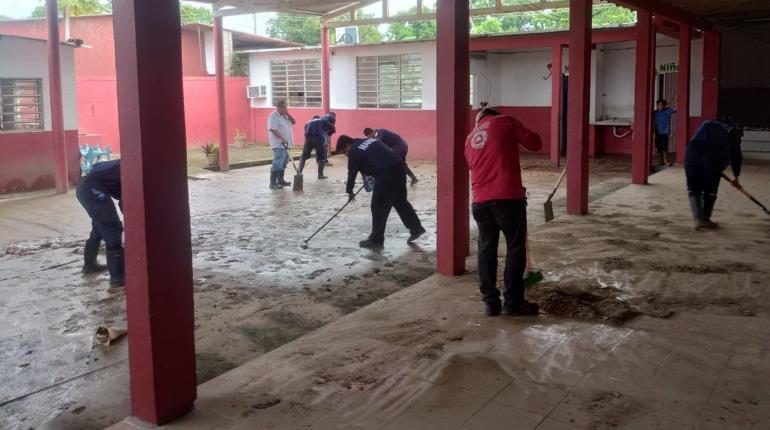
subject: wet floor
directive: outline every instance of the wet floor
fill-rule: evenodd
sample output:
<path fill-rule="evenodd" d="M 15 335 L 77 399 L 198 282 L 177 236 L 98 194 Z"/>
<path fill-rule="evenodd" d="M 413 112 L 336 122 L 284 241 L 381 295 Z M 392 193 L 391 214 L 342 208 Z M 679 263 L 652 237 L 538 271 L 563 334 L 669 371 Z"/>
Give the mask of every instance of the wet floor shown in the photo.
<path fill-rule="evenodd" d="M 321 327 L 361 307 L 392 294 L 433 274 L 435 259 L 435 167 L 413 163 L 421 183 L 409 188 L 410 198 L 429 234 L 410 247 L 405 243 L 408 233 L 393 212 L 388 226 L 385 248 L 378 253 L 358 248 L 357 242 L 366 237 L 370 225 L 369 196 L 362 195 L 354 206 L 347 208 L 303 249 L 299 245 L 344 203 L 344 159 L 336 158 L 326 172 L 331 179 L 318 183 L 313 165 L 306 170 L 304 192 L 267 190 L 267 167 L 244 169 L 222 174 L 209 174 L 189 181 L 193 254 L 198 378 L 205 381 Z M 0 202 L 0 420 L 0 428 L 101 428 L 128 415 L 127 354 L 125 339 L 109 347 L 93 346 L 92 333 L 98 325 L 125 326 L 125 295 L 121 289 L 108 289 L 106 275 L 85 277 L 80 274 L 82 238 L 87 234 L 88 223 L 72 192 L 64 196 L 48 196 Z M 530 224 L 542 224 L 542 201 L 560 172 L 540 158 L 524 159 L 524 176 L 531 195 Z M 611 160 L 595 165 L 594 199 L 628 184 L 626 164 Z M 556 197 L 557 216 L 563 204 L 563 190 Z"/>
<path fill-rule="evenodd" d="M 435 275 L 268 353 L 200 386 L 195 410 L 168 428 L 251 429 L 435 429 L 480 430 L 509 427 L 519 430 L 623 430 L 658 429 L 721 430 L 770 428 L 770 367 L 768 363 L 770 331 L 770 218 L 733 190 L 722 190 L 713 219 L 722 223 L 720 231 L 696 232 L 689 217 L 682 170 L 677 168 L 653 177 L 649 186 L 628 186 L 593 202 L 591 216 L 561 218 L 529 232 L 533 258 L 545 273 L 546 281 L 529 290 L 528 296 L 535 301 L 542 290 L 585 291 L 642 307 L 638 316 L 620 321 L 595 318 L 597 314 L 544 312 L 534 317 L 485 317 L 480 303 L 472 259 L 468 260 L 471 273 L 451 278 Z M 770 198 L 765 185 L 770 177 L 768 167 L 746 166 L 741 180 L 763 200 Z M 129 419 L 112 430 L 135 430 L 142 427 Z"/>

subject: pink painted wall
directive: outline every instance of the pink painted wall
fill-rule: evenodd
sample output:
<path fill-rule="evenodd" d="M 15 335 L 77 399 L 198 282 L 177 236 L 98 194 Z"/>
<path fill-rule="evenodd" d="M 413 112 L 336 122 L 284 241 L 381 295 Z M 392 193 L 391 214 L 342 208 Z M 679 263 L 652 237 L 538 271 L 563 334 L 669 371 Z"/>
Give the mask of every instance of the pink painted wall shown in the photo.
<path fill-rule="evenodd" d="M 101 135 L 103 144 L 108 144 L 114 152 L 120 152 L 116 88 L 115 76 L 77 78 L 77 105 L 80 131 L 84 133 Z M 206 142 L 218 142 L 216 108 L 216 90 L 214 77 L 200 77 L 186 76 L 184 80 L 185 114 L 188 147 L 198 146 Z M 227 117 L 230 140 L 238 127 L 252 140 L 249 101 L 246 96 L 247 78 L 228 77 L 226 81 Z"/>
<path fill-rule="evenodd" d="M 333 139 L 336 144 L 336 136 L 346 134 L 355 137 L 361 137 L 365 127 L 390 129 L 400 134 L 409 144 L 409 157 L 418 159 L 435 160 L 437 148 L 436 137 L 436 112 L 432 110 L 411 110 L 365 109 L 357 110 L 333 109 L 337 116 L 337 133 Z M 550 107 L 499 107 L 502 113 L 513 115 L 529 128 L 539 134 L 543 140 L 543 149 L 539 152 L 547 154 L 550 140 Z M 267 118 L 273 109 L 259 108 L 252 110 L 253 128 L 252 132 L 258 142 L 267 142 Z M 296 145 L 303 145 L 302 126 L 315 115 L 321 115 L 321 109 L 297 108 L 289 108 L 298 123 L 294 130 Z M 472 110 L 469 114 L 469 131 L 476 113 Z"/>
<path fill-rule="evenodd" d="M 337 132 L 333 137 L 333 146 L 336 145 L 336 138 L 343 134 L 355 137 L 362 137 L 364 127 L 381 128 L 387 128 L 399 133 L 409 143 L 409 154 L 410 158 L 429 159 L 436 159 L 436 112 L 432 110 L 409 110 L 365 109 L 358 110 L 334 109 L 337 119 Z M 320 109 L 304 108 L 290 108 L 290 113 L 294 116 L 298 123 L 294 130 L 295 145 L 302 145 L 304 141 L 303 132 L 303 125 L 315 115 L 323 114 Z M 253 132 L 257 141 L 267 142 L 267 117 L 274 109 L 261 108 L 252 110 Z"/>
<path fill-rule="evenodd" d="M 0 145 L 3 149 L 3 157 L 0 157 L 0 194 L 23 191 L 45 189 L 54 187 L 54 166 L 52 140 L 53 134 L 49 131 L 39 131 L 41 132 L 0 133 Z M 68 175 L 71 184 L 76 184 L 79 178 L 80 172 L 79 164 L 80 156 L 78 149 L 78 130 L 66 130 L 65 134 L 68 162 Z"/>
<path fill-rule="evenodd" d="M 75 55 L 77 77 L 96 76 L 115 76 L 115 48 L 112 15 L 93 16 L 71 17 L 70 22 L 70 29 L 71 37 L 75 39 L 82 39 L 88 47 L 76 49 Z M 201 64 L 201 42 L 196 31 L 183 29 L 182 33 L 182 58 L 184 75 L 206 75 Z M 42 39 L 47 39 L 46 23 L 44 19 L 24 19 L 20 20 L 0 20 L 0 33 Z M 59 18 L 60 37 L 64 41 L 64 28 L 63 19 Z"/>

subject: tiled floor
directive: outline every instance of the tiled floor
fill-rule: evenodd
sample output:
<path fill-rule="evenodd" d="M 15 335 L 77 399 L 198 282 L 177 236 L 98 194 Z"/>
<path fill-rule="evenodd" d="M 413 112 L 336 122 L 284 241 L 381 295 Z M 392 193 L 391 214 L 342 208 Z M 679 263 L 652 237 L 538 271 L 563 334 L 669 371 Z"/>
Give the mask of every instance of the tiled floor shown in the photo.
<path fill-rule="evenodd" d="M 694 233 L 688 217 L 681 169 L 671 169 L 653 177 L 651 187 L 627 187 L 596 202 L 589 217 L 563 217 L 529 234 L 534 257 L 549 279 L 592 275 L 599 283 L 611 283 L 631 295 L 654 292 L 660 297 L 693 298 L 672 306 L 675 313 L 669 318 L 642 316 L 620 327 L 576 321 L 545 315 L 521 318 L 483 316 L 476 292 L 475 272 L 456 278 L 433 277 L 371 305 L 200 386 L 196 411 L 166 428 L 201 429 L 519 429 L 556 430 L 635 429 L 770 429 L 770 262 L 770 218 L 760 214 L 732 190 L 723 190 L 715 217 L 725 225 L 717 232 Z M 751 165 L 741 179 L 764 199 L 770 197 L 768 169 Z M 633 264 L 629 270 L 601 271 L 595 261 L 606 255 L 622 256 Z M 675 267 L 697 263 L 698 267 L 738 261 L 747 266 L 735 271 L 703 270 L 698 273 Z M 130 418 L 113 429 L 133 429 L 143 426 Z M 675 269 L 649 269 L 649 259 L 656 259 Z M 618 250 L 602 244 L 625 240 Z M 714 296 L 720 299 L 703 304 L 695 301 Z"/>

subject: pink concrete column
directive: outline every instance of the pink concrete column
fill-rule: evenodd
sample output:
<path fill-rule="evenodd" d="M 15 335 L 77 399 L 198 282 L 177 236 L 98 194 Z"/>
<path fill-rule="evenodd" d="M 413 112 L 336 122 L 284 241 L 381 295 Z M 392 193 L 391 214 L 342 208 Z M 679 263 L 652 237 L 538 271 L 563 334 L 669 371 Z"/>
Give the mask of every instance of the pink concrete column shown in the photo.
<path fill-rule="evenodd" d="M 222 17 L 218 16 L 214 18 L 215 67 L 217 94 L 218 128 L 219 136 L 219 167 L 220 171 L 229 171 L 228 135 L 226 119 L 226 99 L 225 80 L 224 59 L 224 42 L 222 21 Z"/>
<path fill-rule="evenodd" d="M 61 81 L 60 48 L 58 17 L 57 0 L 46 0 L 46 13 L 49 83 L 52 136 L 55 186 L 58 193 L 66 193 L 68 189 L 68 177 L 67 156 L 64 130 L 62 90 Z"/>
<path fill-rule="evenodd" d="M 467 136 L 469 88 L 469 0 L 438 0 L 437 25 L 437 134 L 437 269 L 439 273 L 450 276 L 459 275 L 465 271 L 465 258 L 468 252 L 469 240 L 469 186 L 468 171 L 464 156 L 464 144 Z"/>
<path fill-rule="evenodd" d="M 677 111 L 676 122 L 676 162 L 682 164 L 684 160 L 686 145 L 690 136 L 689 125 L 690 89 L 690 76 L 691 38 L 692 34 L 690 25 L 685 23 L 680 23 L 679 50 L 678 93 L 675 107 Z"/>
<path fill-rule="evenodd" d="M 552 94 L 551 112 L 550 119 L 550 134 L 551 138 L 550 147 L 550 154 L 551 162 L 556 166 L 560 166 L 560 150 L 561 120 L 560 116 L 561 110 L 562 76 L 562 46 L 558 44 L 552 47 L 552 61 L 551 74 L 552 84 L 551 88 Z"/>
<path fill-rule="evenodd" d="M 175 1 L 121 0 L 113 3 L 119 124 L 121 144 L 121 171 L 125 226 L 126 284 L 131 400 L 132 415 L 159 426 L 183 415 L 192 408 L 196 395 L 191 243 L 187 180 L 186 142 L 183 94 L 179 3 Z"/>
<path fill-rule="evenodd" d="M 589 168 L 588 163 L 590 94 L 591 66 L 591 16 L 592 2 L 588 0 L 571 0 L 570 5 L 569 55 L 569 69 L 570 73 L 568 95 L 567 142 L 567 214 L 586 214 L 588 210 L 588 198 Z"/>
<path fill-rule="evenodd" d="M 704 38 L 703 77 L 702 104 L 702 115 L 704 119 L 716 119 L 718 115 L 719 81 L 720 73 L 720 33 L 715 31 L 704 31 Z"/>
<path fill-rule="evenodd" d="M 633 129 L 632 164 L 632 184 L 647 184 L 650 166 L 649 162 L 651 147 L 651 127 L 652 95 L 653 45 L 653 37 L 651 13 L 647 10 L 637 9 L 636 41 L 635 92 L 635 103 Z"/>
<path fill-rule="evenodd" d="M 321 30 L 321 38 L 322 54 L 321 58 L 322 66 L 322 108 L 324 113 L 328 113 L 331 111 L 330 104 L 330 58 L 329 35 L 329 28 L 324 24 Z"/>

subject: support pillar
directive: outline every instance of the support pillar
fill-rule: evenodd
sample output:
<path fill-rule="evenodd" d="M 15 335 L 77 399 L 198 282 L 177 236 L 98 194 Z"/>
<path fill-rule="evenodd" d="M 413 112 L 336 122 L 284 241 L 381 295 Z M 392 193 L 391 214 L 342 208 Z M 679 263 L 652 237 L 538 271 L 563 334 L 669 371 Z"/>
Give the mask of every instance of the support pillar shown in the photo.
<path fill-rule="evenodd" d="M 214 17 L 215 70 L 216 76 L 217 100 L 218 126 L 219 142 L 219 167 L 220 171 L 229 171 L 229 158 L 228 135 L 226 119 L 226 96 L 225 81 L 224 58 L 224 36 L 221 16 Z"/>
<path fill-rule="evenodd" d="M 690 69 L 691 47 L 691 26 L 686 23 L 680 23 L 679 50 L 678 93 L 675 107 L 677 111 L 676 122 L 676 162 L 680 164 L 684 163 L 684 157 L 687 143 L 690 136 L 689 123 L 690 97 Z"/>
<path fill-rule="evenodd" d="M 561 126 L 561 117 L 562 69 L 562 46 L 558 44 L 552 47 L 551 76 L 552 83 L 551 87 L 552 95 L 550 118 L 550 157 L 553 164 L 558 167 L 560 164 L 560 148 Z"/>
<path fill-rule="evenodd" d="M 329 35 L 329 28 L 324 24 L 321 30 L 321 38 L 322 54 L 321 58 L 322 66 L 322 107 L 324 113 L 328 113 L 331 111 L 330 104 L 330 58 Z"/>
<path fill-rule="evenodd" d="M 179 3 L 175 1 L 121 0 L 113 3 L 119 125 L 121 144 L 121 170 L 126 256 L 126 284 L 131 402 L 132 414 L 141 420 L 160 425 L 182 416 L 192 408 L 196 393 L 192 267 L 183 92 Z"/>
<path fill-rule="evenodd" d="M 464 157 L 464 146 L 467 135 L 469 88 L 469 0 L 438 0 L 437 23 L 437 121 L 440 125 L 437 129 L 437 269 L 440 274 L 451 276 L 459 275 L 465 271 L 465 258 L 468 252 L 469 240 L 469 186 L 468 171 Z"/>
<path fill-rule="evenodd" d="M 717 118 L 718 114 L 719 83 L 720 71 L 720 33 L 715 31 L 704 31 L 704 38 L 703 78 L 702 103 L 702 117 L 707 120 Z"/>
<path fill-rule="evenodd" d="M 649 163 L 651 147 L 651 124 L 652 102 L 652 78 L 653 37 L 651 13 L 647 10 L 637 9 L 636 41 L 635 88 L 635 102 L 633 126 L 632 161 L 632 184 L 647 184 L 650 168 Z"/>
<path fill-rule="evenodd" d="M 568 95 L 567 132 L 567 214 L 586 214 L 588 210 L 588 192 L 589 170 L 588 164 L 591 58 L 591 20 L 592 0 L 570 0 L 569 58 L 569 67 L 570 73 Z"/>
<path fill-rule="evenodd" d="M 57 193 L 66 193 L 68 189 L 68 176 L 67 157 L 64 128 L 60 57 L 60 45 L 57 0 L 46 0 L 46 13 L 49 84 L 52 139 L 54 168 L 54 179 Z"/>

